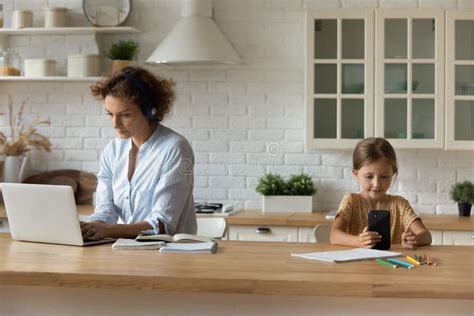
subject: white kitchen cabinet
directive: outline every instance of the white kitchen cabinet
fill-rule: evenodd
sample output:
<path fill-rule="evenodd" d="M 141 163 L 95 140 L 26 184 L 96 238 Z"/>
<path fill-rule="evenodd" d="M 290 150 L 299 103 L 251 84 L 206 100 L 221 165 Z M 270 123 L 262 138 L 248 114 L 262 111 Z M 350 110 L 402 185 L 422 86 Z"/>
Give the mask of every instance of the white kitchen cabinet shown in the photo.
<path fill-rule="evenodd" d="M 298 242 L 316 242 L 314 235 L 314 228 L 304 227 L 299 227 L 298 230 Z M 443 245 L 443 233 L 445 232 L 438 230 L 431 230 L 430 232 L 432 236 L 432 245 Z M 448 235 L 449 234 L 453 233 L 453 231 L 448 231 Z"/>
<path fill-rule="evenodd" d="M 298 242 L 316 242 L 316 240 L 314 234 L 314 228 L 304 227 L 299 227 L 298 230 Z"/>
<path fill-rule="evenodd" d="M 397 148 L 434 148 L 474 150 L 474 10 L 410 9 L 368 11 L 346 10 L 323 10 L 307 11 L 306 23 L 306 147 L 312 149 L 353 148 L 358 140 L 373 135 L 386 138 Z"/>
<path fill-rule="evenodd" d="M 373 11 L 363 10 L 333 10 L 329 11 L 309 10 L 306 16 L 306 147 L 311 148 L 353 148 L 359 140 L 373 135 L 373 40 L 374 30 L 373 26 L 374 16 Z"/>
<path fill-rule="evenodd" d="M 444 231 L 443 236 L 443 245 L 455 245 L 462 246 L 460 245 L 469 246 L 474 246 L 474 231 Z"/>
<path fill-rule="evenodd" d="M 442 10 L 408 10 L 376 10 L 375 97 L 375 136 L 387 138 L 396 148 L 444 148 L 444 16 Z"/>
<path fill-rule="evenodd" d="M 228 232 L 228 240 L 253 241 L 273 241 L 296 242 L 316 242 L 313 231 L 313 227 L 278 226 L 247 225 L 230 225 Z M 432 237 L 432 245 L 469 245 L 474 246 L 474 232 L 466 231 L 434 230 L 430 230 Z M 260 233 L 256 232 L 260 229 Z"/>
<path fill-rule="evenodd" d="M 432 245 L 443 245 L 443 231 L 437 230 L 432 230 L 430 231 L 432 238 Z"/>
<path fill-rule="evenodd" d="M 474 11 L 469 11 L 447 11 L 446 14 L 446 149 L 474 149 Z"/>
<path fill-rule="evenodd" d="M 293 242 L 298 242 L 298 227 L 271 226 L 243 225 L 231 225 L 229 228 L 229 240 L 250 241 L 270 241 Z"/>

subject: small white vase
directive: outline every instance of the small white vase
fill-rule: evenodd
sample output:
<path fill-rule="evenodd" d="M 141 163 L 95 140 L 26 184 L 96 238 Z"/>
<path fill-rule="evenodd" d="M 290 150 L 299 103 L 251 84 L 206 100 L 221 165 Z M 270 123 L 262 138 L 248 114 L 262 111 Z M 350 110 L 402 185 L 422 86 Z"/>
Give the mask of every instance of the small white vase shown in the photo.
<path fill-rule="evenodd" d="M 298 212 L 303 212 L 312 213 L 312 202 L 313 196 L 289 196 L 281 195 L 279 196 L 263 196 L 263 212 L 287 212 L 291 213 Z"/>
<path fill-rule="evenodd" d="M 26 174 L 26 169 L 28 161 L 28 155 L 24 155 L 22 156 L 6 156 L 4 161 L 3 172 L 4 179 L 2 180 L 5 182 L 17 183 L 22 182 Z"/>

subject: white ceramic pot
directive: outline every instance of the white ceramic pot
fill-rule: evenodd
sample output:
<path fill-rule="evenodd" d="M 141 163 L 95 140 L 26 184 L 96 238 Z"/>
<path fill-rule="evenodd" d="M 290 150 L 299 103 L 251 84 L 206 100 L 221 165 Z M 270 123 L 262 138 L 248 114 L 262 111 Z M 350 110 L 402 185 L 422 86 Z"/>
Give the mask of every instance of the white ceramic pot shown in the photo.
<path fill-rule="evenodd" d="M 56 61 L 51 59 L 25 59 L 24 64 L 24 69 L 25 77 L 38 77 L 55 76 Z"/>
<path fill-rule="evenodd" d="M 312 213 L 312 196 L 263 196 L 263 212 L 303 212 Z"/>
<path fill-rule="evenodd" d="M 82 54 L 78 55 L 69 55 L 68 58 L 67 73 L 68 77 L 85 77 L 100 76 L 100 60 L 99 55 L 93 54 Z"/>
<path fill-rule="evenodd" d="M 32 11 L 26 10 L 17 10 L 13 11 L 12 16 L 11 27 L 16 29 L 17 28 L 23 28 L 32 27 L 33 23 L 33 15 Z"/>
<path fill-rule="evenodd" d="M 66 25 L 66 18 L 67 8 L 61 7 L 51 7 L 53 8 L 49 8 L 45 9 L 45 23 L 44 27 L 47 28 L 61 27 L 65 27 Z"/>
<path fill-rule="evenodd" d="M 24 155 L 22 156 L 6 156 L 4 161 L 3 172 L 4 177 L 3 181 L 6 182 L 17 183 L 22 182 L 26 174 L 26 169 L 28 161 L 28 155 Z"/>

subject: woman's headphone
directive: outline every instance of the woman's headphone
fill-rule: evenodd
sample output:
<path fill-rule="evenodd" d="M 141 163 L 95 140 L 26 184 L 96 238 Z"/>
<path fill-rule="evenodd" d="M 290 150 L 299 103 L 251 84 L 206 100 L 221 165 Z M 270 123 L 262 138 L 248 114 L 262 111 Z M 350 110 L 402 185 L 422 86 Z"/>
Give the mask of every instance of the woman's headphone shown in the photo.
<path fill-rule="evenodd" d="M 147 84 L 141 79 L 130 71 L 125 69 L 122 73 L 123 77 L 133 85 L 145 99 L 145 102 L 139 105 L 143 114 L 147 119 L 154 120 L 158 119 L 156 116 L 157 113 L 155 97 Z"/>

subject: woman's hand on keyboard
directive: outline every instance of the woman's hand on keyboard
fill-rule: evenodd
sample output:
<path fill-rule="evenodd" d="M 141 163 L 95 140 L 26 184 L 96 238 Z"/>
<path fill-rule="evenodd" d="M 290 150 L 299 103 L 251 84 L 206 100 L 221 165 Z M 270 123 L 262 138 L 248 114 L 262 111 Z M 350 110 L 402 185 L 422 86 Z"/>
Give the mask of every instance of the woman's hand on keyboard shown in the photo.
<path fill-rule="evenodd" d="M 91 222 L 80 222 L 81 231 L 83 238 L 83 240 L 97 240 L 106 238 L 106 224 L 100 221 L 93 221 Z"/>

